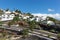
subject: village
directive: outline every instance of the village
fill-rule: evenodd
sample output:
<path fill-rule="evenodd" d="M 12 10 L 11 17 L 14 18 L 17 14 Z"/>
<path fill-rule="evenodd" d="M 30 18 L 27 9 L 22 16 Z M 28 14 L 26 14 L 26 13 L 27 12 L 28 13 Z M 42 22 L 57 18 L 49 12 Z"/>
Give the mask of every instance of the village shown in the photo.
<path fill-rule="evenodd" d="M 32 40 L 35 40 L 34 38 L 36 37 L 33 37 L 33 39 L 30 37 L 33 36 L 33 35 L 37 37 L 37 39 L 36 40 L 38 39 L 38 40 L 41 39 L 42 40 L 42 39 L 45 39 L 45 40 L 57 40 L 57 36 L 60 37 L 59 32 L 60 31 L 60 23 L 59 23 L 60 21 L 57 20 L 51 17 L 48 16 L 48 17 L 43 17 L 43 16 L 42 17 L 39 17 L 39 16 L 35 16 L 29 13 L 24 13 L 17 9 L 15 11 L 10 11 L 9 9 L 6 9 L 6 10 L 0 9 L 0 37 L 2 38 L 0 40 L 5 40 L 6 39 L 6 40 L 20 40 L 20 39 L 22 40 L 28 40 L 28 39 L 31 40 L 32 39 Z M 29 38 L 27 39 L 27 38 Z M 59 36 L 58 35 L 59 35 Z M 22 38 L 22 39 L 21 38 Z"/>

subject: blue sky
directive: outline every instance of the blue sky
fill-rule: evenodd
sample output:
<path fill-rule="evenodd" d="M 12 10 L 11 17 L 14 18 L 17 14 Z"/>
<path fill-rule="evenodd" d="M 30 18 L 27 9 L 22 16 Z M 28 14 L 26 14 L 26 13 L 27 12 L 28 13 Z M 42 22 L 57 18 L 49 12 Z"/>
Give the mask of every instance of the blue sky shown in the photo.
<path fill-rule="evenodd" d="M 4 9 L 8 8 L 12 10 L 14 10 L 16 7 L 16 9 L 20 9 L 21 11 L 25 12 L 38 13 L 60 13 L 60 0 L 0 0 L 0 8 Z"/>

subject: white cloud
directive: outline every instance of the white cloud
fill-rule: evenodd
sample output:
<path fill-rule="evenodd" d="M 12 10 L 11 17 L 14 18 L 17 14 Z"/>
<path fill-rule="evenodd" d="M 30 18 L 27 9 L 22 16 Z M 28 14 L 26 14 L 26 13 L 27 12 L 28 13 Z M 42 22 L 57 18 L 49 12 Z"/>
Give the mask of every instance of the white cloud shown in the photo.
<path fill-rule="evenodd" d="M 60 13 L 50 14 L 48 14 L 44 13 L 46 14 L 38 13 L 33 13 L 34 16 L 40 16 L 41 18 L 41 16 L 45 17 L 49 16 L 54 18 L 60 20 Z"/>
<path fill-rule="evenodd" d="M 48 11 L 50 12 L 55 11 L 55 10 L 49 8 Z"/>

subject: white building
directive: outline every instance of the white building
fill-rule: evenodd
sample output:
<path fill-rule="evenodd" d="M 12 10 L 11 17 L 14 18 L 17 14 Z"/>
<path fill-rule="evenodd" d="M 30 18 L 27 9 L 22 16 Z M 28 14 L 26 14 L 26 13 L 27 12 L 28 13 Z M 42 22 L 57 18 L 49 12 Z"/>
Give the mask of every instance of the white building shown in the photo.
<path fill-rule="evenodd" d="M 4 11 L 4 14 L 0 16 L 1 19 L 0 20 L 3 21 L 12 20 L 14 16 L 14 14 L 11 14 L 11 11 Z"/>
<path fill-rule="evenodd" d="M 4 14 L 0 16 L 0 21 L 5 21 L 12 20 L 15 16 L 14 13 L 15 14 L 20 14 L 19 15 L 20 17 L 18 18 L 21 18 L 26 19 L 30 17 L 28 16 L 26 16 L 22 14 L 16 13 L 14 10 L 13 12 L 14 14 L 12 14 L 11 15 L 12 12 L 10 11 L 5 11 L 4 9 Z"/>
<path fill-rule="evenodd" d="M 47 21 L 47 24 L 51 25 L 55 25 L 56 24 L 52 21 Z"/>

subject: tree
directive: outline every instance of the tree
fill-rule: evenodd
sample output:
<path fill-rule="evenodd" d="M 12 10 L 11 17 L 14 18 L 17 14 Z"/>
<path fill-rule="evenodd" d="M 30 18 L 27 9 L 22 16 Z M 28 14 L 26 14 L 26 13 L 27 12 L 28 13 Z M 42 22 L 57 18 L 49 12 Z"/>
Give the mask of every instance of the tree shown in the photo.
<path fill-rule="evenodd" d="M 13 19 L 14 23 L 16 21 L 17 23 L 20 19 L 18 15 L 14 17 Z"/>
<path fill-rule="evenodd" d="M 20 13 L 21 13 L 21 11 L 17 9 L 16 8 L 15 12 Z"/>
<path fill-rule="evenodd" d="M 4 11 L 9 11 L 9 8 L 8 8 Z"/>
<path fill-rule="evenodd" d="M 28 16 L 31 16 L 31 13 L 27 13 Z"/>
<path fill-rule="evenodd" d="M 35 16 L 31 15 L 30 14 L 30 18 L 33 18 Z"/>
<path fill-rule="evenodd" d="M 57 21 L 55 18 L 47 16 L 48 20 L 53 21 L 53 22 Z"/>

